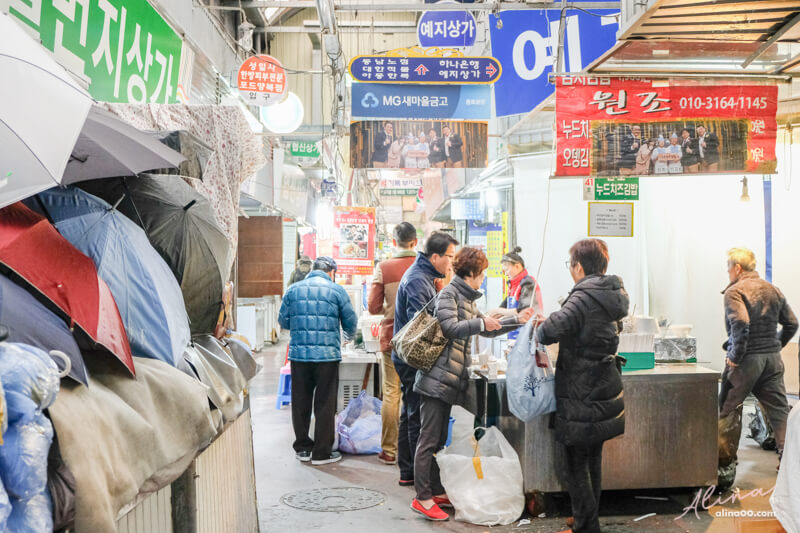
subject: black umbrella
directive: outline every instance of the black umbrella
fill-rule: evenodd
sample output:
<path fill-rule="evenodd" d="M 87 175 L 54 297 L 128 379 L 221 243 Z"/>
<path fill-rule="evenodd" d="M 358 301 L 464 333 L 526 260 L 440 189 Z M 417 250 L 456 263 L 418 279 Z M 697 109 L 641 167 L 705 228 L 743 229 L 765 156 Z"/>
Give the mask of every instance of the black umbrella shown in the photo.
<path fill-rule="evenodd" d="M 37 347 L 47 352 L 58 350 L 66 354 L 71 361 L 71 369 L 68 376 L 85 385 L 88 384 L 87 372 L 82 355 L 76 342 L 66 323 L 33 297 L 30 293 L 4 276 L 0 274 L 0 323 L 8 329 L 8 341 L 22 343 Z M 63 361 L 57 357 L 53 357 L 60 369 L 64 369 Z"/>
<path fill-rule="evenodd" d="M 228 264 L 229 244 L 227 238 L 216 221 L 213 209 L 206 199 L 180 178 L 142 174 L 134 179 L 126 180 L 122 179 L 94 180 L 80 183 L 79 187 L 109 202 L 143 228 L 152 244 L 170 266 L 181 286 L 192 333 L 213 333 L 221 309 L 224 284 L 228 277 Z"/>

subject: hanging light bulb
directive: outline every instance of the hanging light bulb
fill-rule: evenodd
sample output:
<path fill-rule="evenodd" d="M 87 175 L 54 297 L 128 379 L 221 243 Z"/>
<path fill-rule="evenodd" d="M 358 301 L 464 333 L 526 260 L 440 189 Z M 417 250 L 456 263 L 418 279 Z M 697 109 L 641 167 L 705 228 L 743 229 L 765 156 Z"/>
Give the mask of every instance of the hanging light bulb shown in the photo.
<path fill-rule="evenodd" d="M 748 181 L 747 177 L 743 177 L 741 181 L 742 185 L 742 192 L 740 197 L 740 201 L 743 202 L 749 202 L 751 198 L 750 198 L 748 186 Z"/>

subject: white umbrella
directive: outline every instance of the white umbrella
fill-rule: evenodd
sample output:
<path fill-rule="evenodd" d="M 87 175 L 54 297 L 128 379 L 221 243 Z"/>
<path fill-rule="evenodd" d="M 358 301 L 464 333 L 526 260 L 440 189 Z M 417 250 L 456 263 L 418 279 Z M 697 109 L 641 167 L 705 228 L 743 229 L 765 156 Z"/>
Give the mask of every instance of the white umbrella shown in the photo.
<path fill-rule="evenodd" d="M 91 96 L 72 79 L 65 69 L 58 65 L 47 50 L 34 40 L 8 14 L 0 14 L 0 120 L 0 208 L 59 184 L 71 153 L 93 102 Z"/>

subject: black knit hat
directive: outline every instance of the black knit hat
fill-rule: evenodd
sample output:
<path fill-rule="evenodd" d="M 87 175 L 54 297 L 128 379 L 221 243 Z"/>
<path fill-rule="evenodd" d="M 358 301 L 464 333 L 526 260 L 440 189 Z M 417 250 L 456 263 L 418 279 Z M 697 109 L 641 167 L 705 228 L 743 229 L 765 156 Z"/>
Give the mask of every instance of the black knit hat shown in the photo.
<path fill-rule="evenodd" d="M 501 263 L 507 262 L 511 263 L 520 264 L 525 269 L 525 263 L 523 259 L 520 254 L 522 251 L 521 247 L 517 246 L 512 249 L 512 251 L 504 255 L 501 260 Z"/>

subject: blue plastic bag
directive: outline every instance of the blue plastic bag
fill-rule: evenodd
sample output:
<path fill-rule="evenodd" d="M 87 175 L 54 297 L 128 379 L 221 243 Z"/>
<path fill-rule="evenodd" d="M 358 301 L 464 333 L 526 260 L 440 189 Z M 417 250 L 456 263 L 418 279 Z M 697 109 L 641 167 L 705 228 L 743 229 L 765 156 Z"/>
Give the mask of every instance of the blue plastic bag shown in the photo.
<path fill-rule="evenodd" d="M 49 532 L 53 530 L 52 507 L 52 502 L 49 492 L 46 490 L 26 500 L 13 500 L 11 504 L 12 510 L 8 519 L 6 531 L 17 533 L 34 533 Z"/>
<path fill-rule="evenodd" d="M 361 391 L 358 397 L 350 401 L 347 406 L 337 417 L 337 432 L 339 436 L 339 451 L 351 454 L 375 454 L 381 452 L 381 431 L 382 427 L 381 410 L 381 401 L 374 397 L 367 395 L 366 391 Z"/>
<path fill-rule="evenodd" d="M 12 506 L 9 500 L 8 495 L 4 487 L 0 483 L 0 531 L 6 531 L 6 525 L 10 515 L 12 511 Z"/>
<path fill-rule="evenodd" d="M 0 379 L 3 383 L 7 398 L 11 394 L 18 394 L 30 399 L 41 410 L 48 408 L 54 402 L 60 386 L 60 372 L 57 365 L 47 353 L 40 349 L 26 344 L 5 342 L 0 344 Z M 14 422 L 13 413 L 9 412 L 10 422 Z"/>
<path fill-rule="evenodd" d="M 50 421 L 41 412 L 37 412 L 30 422 L 11 424 L 4 437 L 4 443 L 0 448 L 0 477 L 6 490 L 11 497 L 22 500 L 28 499 L 46 490 L 47 482 L 47 470 L 49 450 L 53 439 L 53 429 Z"/>
<path fill-rule="evenodd" d="M 522 330 L 508 358 L 506 382 L 507 397 L 510 411 L 518 418 L 523 421 L 528 422 L 539 416 L 553 412 L 556 408 L 555 385 L 555 378 L 552 362 L 548 356 L 546 357 L 547 367 L 541 367 L 537 365 L 534 321 L 529 321 Z M 544 355 L 548 355 L 543 346 L 538 348 Z"/>

